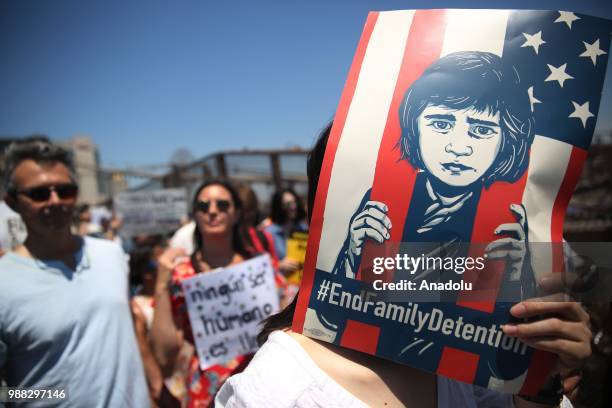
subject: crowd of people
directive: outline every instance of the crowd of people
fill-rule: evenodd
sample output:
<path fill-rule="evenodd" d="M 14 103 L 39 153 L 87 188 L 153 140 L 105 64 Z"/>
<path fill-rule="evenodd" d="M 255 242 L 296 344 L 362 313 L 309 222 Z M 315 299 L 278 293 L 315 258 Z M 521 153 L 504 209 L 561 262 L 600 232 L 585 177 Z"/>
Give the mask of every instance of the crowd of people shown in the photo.
<path fill-rule="evenodd" d="M 549 399 L 534 399 L 497 393 L 305 337 L 290 330 L 296 306 L 295 290 L 285 279 L 303 266 L 287 254 L 287 240 L 294 234 L 308 232 L 307 208 L 312 207 L 331 124 L 323 131 L 311 153 L 308 164 L 309 188 L 306 207 L 293 189 L 283 189 L 272 196 L 270 217 L 261 217 L 256 196 L 248 186 L 236 186 L 224 180 L 206 180 L 195 191 L 191 205 L 191 220 L 170 236 L 134 236 L 129 244 L 119 238 L 120 220 L 109 218 L 102 229 L 91 229 L 87 207 L 77 207 L 78 187 L 71 158 L 64 150 L 44 139 L 26 139 L 8 147 L 3 181 L 8 206 L 20 215 L 27 228 L 27 241 L 0 255 L 0 378 L 10 387 L 68 388 L 70 397 L 65 406 L 134 407 L 156 406 L 223 407 L 413 406 L 418 407 L 544 407 L 563 394 L 573 398 L 578 391 L 578 370 L 591 353 L 591 335 L 588 313 L 576 302 L 522 302 L 514 306 L 512 314 L 526 322 L 504 329 L 507 335 L 518 337 L 534 348 L 550 351 L 559 356 L 560 389 Z M 267 320 L 259 337 L 262 346 L 256 355 L 243 355 L 203 370 L 194 349 L 194 338 L 180 282 L 196 275 L 237 264 L 263 253 L 271 255 L 282 311 Z"/>
<path fill-rule="evenodd" d="M 284 277 L 301 267 L 298 261 L 286 257 L 286 242 L 294 232 L 307 232 L 305 209 L 299 196 L 289 188 L 274 195 L 271 218 L 262 216 L 256 194 L 248 185 L 235 185 L 223 180 L 208 180 L 196 189 L 191 206 L 191 219 L 176 231 L 165 235 L 139 235 L 127 238 L 120 236 L 121 220 L 111 215 L 97 224 L 92 221 L 91 207 L 77 204 L 78 190 L 73 163 L 68 153 L 44 138 L 33 138 L 14 143 L 6 150 L 5 199 L 8 206 L 20 216 L 27 229 L 27 238 L 22 245 L 3 249 L 0 266 L 0 377 L 8 386 L 31 387 L 70 387 L 70 399 L 80 406 L 211 406 L 219 388 L 228 377 L 244 369 L 253 355 L 245 355 L 202 371 L 199 364 L 180 282 L 196 274 L 236 264 L 266 252 L 271 258 L 281 306 L 288 305 L 296 292 Z"/>

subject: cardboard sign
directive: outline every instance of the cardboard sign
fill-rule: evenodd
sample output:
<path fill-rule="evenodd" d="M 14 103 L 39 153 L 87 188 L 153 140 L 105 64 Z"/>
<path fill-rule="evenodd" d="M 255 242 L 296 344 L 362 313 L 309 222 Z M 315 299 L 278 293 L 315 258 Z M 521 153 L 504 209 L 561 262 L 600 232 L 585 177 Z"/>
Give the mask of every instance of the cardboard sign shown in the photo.
<path fill-rule="evenodd" d="M 0 201 L 0 249 L 9 250 L 24 242 L 27 236 L 27 230 L 20 216 L 8 207 L 4 201 Z"/>
<path fill-rule="evenodd" d="M 260 321 L 279 310 L 279 299 L 274 280 L 274 274 L 269 255 L 262 255 L 252 259 L 230 267 L 198 275 L 182 281 L 190 321 L 196 348 L 202 370 L 214 365 L 226 362 L 238 356 L 254 352 L 258 349 L 256 337 L 260 329 Z"/>
<path fill-rule="evenodd" d="M 565 210 L 587 154 L 595 126 L 610 47 L 611 21 L 562 11 L 462 10 L 422 10 L 370 13 L 347 80 L 328 141 L 314 206 L 303 279 L 292 329 L 305 335 L 463 381 L 506 392 L 528 395 L 538 393 L 555 356 L 529 348 L 500 330 L 510 319 L 510 304 L 499 301 L 509 286 L 514 303 L 533 296 L 538 276 L 563 270 L 563 256 L 552 250 L 529 250 L 530 243 L 561 243 Z M 497 258 L 504 244 L 513 250 Z M 484 258 L 493 245 L 496 257 Z M 436 291 L 438 301 L 427 297 Z"/>
<path fill-rule="evenodd" d="M 286 244 L 287 246 L 287 251 L 286 258 L 293 260 L 303 266 L 305 260 L 308 237 L 308 233 L 294 232 L 287 240 Z M 287 277 L 287 282 L 298 286 L 301 281 L 303 273 L 303 268 L 299 269 Z"/>
<path fill-rule="evenodd" d="M 182 220 L 188 213 L 188 204 L 186 190 L 181 188 L 148 191 L 121 192 L 114 199 L 114 209 L 122 221 L 121 235 L 128 237 L 140 234 L 163 234 L 171 232 L 179 228 Z"/>

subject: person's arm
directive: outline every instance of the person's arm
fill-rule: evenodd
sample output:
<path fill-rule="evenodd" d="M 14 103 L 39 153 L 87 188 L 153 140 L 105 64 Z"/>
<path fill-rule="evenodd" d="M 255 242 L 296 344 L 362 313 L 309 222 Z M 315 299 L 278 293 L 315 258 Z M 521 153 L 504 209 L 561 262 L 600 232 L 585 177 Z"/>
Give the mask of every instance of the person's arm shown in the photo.
<path fill-rule="evenodd" d="M 8 354 L 6 345 L 0 338 L 0 384 L 2 384 L 5 378 L 5 368 L 4 368 L 7 358 L 7 354 Z"/>
<path fill-rule="evenodd" d="M 163 384 L 163 376 L 159 365 L 155 359 L 149 344 L 146 323 L 146 319 L 142 310 L 138 305 L 135 300 L 132 299 L 130 303 L 134 324 L 137 342 L 141 355 L 149 388 L 150 396 L 154 401 L 158 400 L 160 395 Z"/>
<path fill-rule="evenodd" d="M 291 259 L 285 258 L 279 262 L 279 269 L 283 276 L 287 277 L 289 276 L 300 269 L 300 264 L 296 261 Z"/>
<path fill-rule="evenodd" d="M 172 309 L 169 289 L 172 270 L 176 263 L 178 257 L 185 255 L 184 249 L 176 248 L 170 248 L 163 253 L 158 260 L 158 265 L 157 280 L 155 290 L 155 309 L 151 332 L 151 343 L 154 355 L 159 363 L 163 373 L 168 375 L 173 370 L 175 361 L 182 345 L 183 338 L 182 331 L 177 328 L 172 315 Z"/>

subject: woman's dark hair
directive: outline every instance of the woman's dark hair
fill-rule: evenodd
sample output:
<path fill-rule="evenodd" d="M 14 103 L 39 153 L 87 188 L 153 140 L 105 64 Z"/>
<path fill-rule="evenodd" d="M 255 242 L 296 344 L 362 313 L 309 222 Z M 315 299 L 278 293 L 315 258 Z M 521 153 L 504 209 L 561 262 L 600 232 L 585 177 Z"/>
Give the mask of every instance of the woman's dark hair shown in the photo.
<path fill-rule="evenodd" d="M 146 245 L 135 248 L 130 254 L 129 265 L 129 277 L 130 285 L 135 286 L 139 285 L 143 283 L 143 276 L 148 273 L 155 274 L 156 272 L 156 266 L 152 259 L 153 251 L 153 245 Z"/>
<path fill-rule="evenodd" d="M 245 243 L 247 242 L 245 238 L 246 233 L 243 226 L 242 215 L 242 202 L 238 193 L 234 186 L 229 182 L 222 180 L 208 180 L 200 185 L 195 191 L 192 203 L 192 213 L 198 200 L 198 197 L 202 190 L 210 186 L 219 186 L 225 189 L 230 193 L 238 218 L 237 222 L 232 226 L 232 249 L 238 253 L 246 259 L 251 258 L 254 254 L 251 248 Z M 205 244 L 202 236 L 196 223 L 193 239 L 194 239 L 194 252 L 192 255 L 192 259 L 199 250 L 203 249 Z"/>
<path fill-rule="evenodd" d="M 270 217 L 273 223 L 280 225 L 282 225 L 289 221 L 287 212 L 283 205 L 283 195 L 287 193 L 291 194 L 295 199 L 297 207 L 297 212 L 296 221 L 300 221 L 306 219 L 306 213 L 302 201 L 295 191 L 289 188 L 285 188 L 275 192 L 271 199 L 271 212 Z"/>
<path fill-rule="evenodd" d="M 307 166 L 308 188 L 308 194 L 307 201 L 309 210 L 308 213 L 308 223 L 310 224 L 318 183 L 326 148 L 333 122 L 330 122 L 321 132 L 314 146 L 308 156 Z M 299 292 L 287 307 L 277 314 L 271 316 L 265 320 L 262 330 L 256 338 L 260 346 L 266 341 L 270 333 L 277 330 L 282 330 L 291 327 L 295 311 Z"/>
<path fill-rule="evenodd" d="M 261 220 L 259 208 L 259 201 L 256 194 L 249 184 L 239 184 L 235 186 L 238 193 L 241 198 L 243 207 L 242 215 L 242 219 L 246 227 L 254 226 L 258 224 Z"/>
<path fill-rule="evenodd" d="M 158 234 L 156 235 L 148 235 L 142 237 L 142 242 L 133 249 L 129 255 L 129 277 L 130 285 L 135 286 L 143 283 L 143 276 L 148 273 L 156 274 L 157 270 L 156 260 L 153 258 L 157 255 L 155 251 L 158 247 L 162 249 L 166 247 L 166 240 L 163 235 Z"/>

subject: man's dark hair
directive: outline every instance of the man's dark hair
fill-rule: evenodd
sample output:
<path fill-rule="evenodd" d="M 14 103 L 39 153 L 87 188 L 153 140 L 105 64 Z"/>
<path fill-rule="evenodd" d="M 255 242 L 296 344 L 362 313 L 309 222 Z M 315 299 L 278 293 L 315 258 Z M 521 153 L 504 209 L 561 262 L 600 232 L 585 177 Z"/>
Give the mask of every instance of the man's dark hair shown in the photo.
<path fill-rule="evenodd" d="M 434 62 L 410 87 L 405 94 L 399 110 L 399 115 L 402 132 L 398 143 L 402 157 L 417 169 L 425 169 L 419 146 L 419 136 L 418 119 L 428 105 L 437 105 L 459 110 L 472 108 L 477 111 L 500 115 L 501 143 L 497 158 L 483 177 L 485 188 L 497 181 L 515 182 L 522 176 L 528 165 L 528 152 L 535 134 L 534 119 L 525 85 L 521 84 L 519 75 L 513 66 L 495 54 L 485 52 L 465 51 L 450 54 Z"/>
<path fill-rule="evenodd" d="M 72 178 L 76 183 L 76 175 L 72 155 L 66 150 L 50 142 L 48 138 L 40 136 L 26 138 L 12 143 L 5 149 L 5 156 L 4 171 L 2 177 L 2 184 L 5 191 L 10 194 L 15 191 L 15 187 L 13 178 L 13 174 L 18 165 L 25 160 L 32 160 L 37 163 L 47 164 L 62 163 L 69 169 Z"/>

